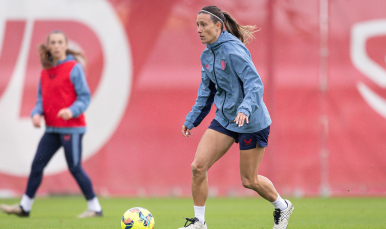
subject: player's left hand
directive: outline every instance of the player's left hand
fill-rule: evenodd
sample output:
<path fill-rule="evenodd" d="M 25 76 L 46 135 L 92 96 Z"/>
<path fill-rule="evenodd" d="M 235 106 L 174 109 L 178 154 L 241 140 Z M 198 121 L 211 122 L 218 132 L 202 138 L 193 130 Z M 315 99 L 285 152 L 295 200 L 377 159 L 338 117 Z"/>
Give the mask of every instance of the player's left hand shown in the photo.
<path fill-rule="evenodd" d="M 248 116 L 243 113 L 239 112 L 241 113 L 238 113 L 234 121 L 239 127 L 243 126 L 246 121 L 246 124 L 249 124 L 249 120 Z"/>
<path fill-rule="evenodd" d="M 73 115 L 70 109 L 66 108 L 61 109 L 58 113 L 57 116 L 57 117 L 62 118 L 64 120 L 68 120 L 72 118 L 73 116 Z"/>

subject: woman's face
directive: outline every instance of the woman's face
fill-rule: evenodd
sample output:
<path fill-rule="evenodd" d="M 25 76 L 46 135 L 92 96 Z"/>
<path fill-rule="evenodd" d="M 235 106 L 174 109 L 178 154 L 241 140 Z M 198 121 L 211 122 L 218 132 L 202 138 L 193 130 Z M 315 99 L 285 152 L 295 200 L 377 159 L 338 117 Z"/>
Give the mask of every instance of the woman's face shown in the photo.
<path fill-rule="evenodd" d="M 62 60 L 66 58 L 67 43 L 66 40 L 65 35 L 61 33 L 54 33 L 50 35 L 48 41 L 48 46 L 47 46 L 53 58 L 58 60 Z"/>
<path fill-rule="evenodd" d="M 219 22 L 218 21 L 215 25 L 211 19 L 211 15 L 205 13 L 201 13 L 199 14 L 198 14 L 196 22 L 197 26 L 197 31 L 203 44 L 211 44 L 217 41 L 217 40 L 221 33 L 221 23 Z"/>

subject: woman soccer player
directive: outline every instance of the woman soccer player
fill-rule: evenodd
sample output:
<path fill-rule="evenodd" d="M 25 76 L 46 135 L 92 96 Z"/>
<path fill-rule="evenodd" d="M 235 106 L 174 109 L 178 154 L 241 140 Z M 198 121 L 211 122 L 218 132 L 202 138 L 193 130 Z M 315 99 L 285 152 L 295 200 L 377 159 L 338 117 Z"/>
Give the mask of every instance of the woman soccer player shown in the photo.
<path fill-rule="evenodd" d="M 40 45 L 40 55 L 43 68 L 38 87 L 38 96 L 36 105 L 31 114 L 32 122 L 35 127 L 40 128 L 43 116 L 47 127 L 45 132 L 39 143 L 35 157 L 33 161 L 26 191 L 21 200 L 20 204 L 12 205 L 0 205 L 1 210 L 9 214 L 15 214 L 19 216 L 29 216 L 37 189 L 41 183 L 44 169 L 52 157 L 61 146 L 64 146 L 65 156 L 70 171 L 80 187 L 87 201 L 88 210 L 78 216 L 80 218 L 102 216 L 102 209 L 99 203 L 98 199 L 94 193 L 90 179 L 83 169 L 81 164 L 82 146 L 82 138 L 86 130 L 86 125 L 85 118 L 83 114 L 90 102 L 90 92 L 86 80 L 82 65 L 78 63 L 78 58 L 83 56 L 81 53 L 68 49 L 67 44 L 68 44 L 66 35 L 60 31 L 55 31 L 49 34 L 46 45 Z"/>
<path fill-rule="evenodd" d="M 183 228 L 200 229 L 206 229 L 205 214 L 205 203 L 208 196 L 208 181 L 207 172 L 211 166 L 225 154 L 234 142 L 240 143 L 240 171 L 242 183 L 244 187 L 255 191 L 262 197 L 272 203 L 275 209 L 274 214 L 274 228 L 286 228 L 291 213 L 294 208 L 290 201 L 282 199 L 269 179 L 258 174 L 258 169 L 268 142 L 271 120 L 267 109 L 263 101 L 263 85 L 251 59 L 250 53 L 245 46 L 253 36 L 255 26 L 240 26 L 228 12 L 222 12 L 217 6 L 206 6 L 197 15 L 197 31 L 202 42 L 206 47 L 201 56 L 202 69 L 201 74 L 201 81 L 196 102 L 182 127 L 182 134 L 186 137 L 191 136 L 191 129 L 198 126 L 209 112 L 214 101 L 217 110 L 215 117 L 202 137 L 197 149 L 192 166 L 192 192 L 194 204 L 195 218 L 188 219 Z M 224 25 L 227 31 L 223 31 Z"/>

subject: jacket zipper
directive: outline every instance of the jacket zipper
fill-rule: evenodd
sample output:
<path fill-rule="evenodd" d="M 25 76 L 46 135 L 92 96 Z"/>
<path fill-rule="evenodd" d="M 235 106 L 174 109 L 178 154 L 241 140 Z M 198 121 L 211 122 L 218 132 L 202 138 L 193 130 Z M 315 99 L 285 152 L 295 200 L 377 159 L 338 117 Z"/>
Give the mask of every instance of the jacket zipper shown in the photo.
<path fill-rule="evenodd" d="M 226 126 L 225 127 L 229 125 L 229 119 L 228 121 L 224 113 L 224 107 L 226 99 L 226 91 L 224 90 L 219 86 L 215 72 L 215 52 L 212 50 L 214 56 L 213 71 L 216 82 L 216 83 L 218 87 L 219 88 L 224 91 L 224 95 L 225 95 L 223 103 L 222 108 L 221 110 L 224 117 L 227 121 L 228 122 Z"/>

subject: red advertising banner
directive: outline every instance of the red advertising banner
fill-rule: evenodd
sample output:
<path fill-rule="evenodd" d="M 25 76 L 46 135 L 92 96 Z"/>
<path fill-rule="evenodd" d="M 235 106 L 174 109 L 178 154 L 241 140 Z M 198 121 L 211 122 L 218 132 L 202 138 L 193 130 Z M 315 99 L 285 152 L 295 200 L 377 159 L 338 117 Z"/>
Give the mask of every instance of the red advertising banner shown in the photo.
<path fill-rule="evenodd" d="M 186 116 L 194 104 L 200 80 L 200 56 L 205 47 L 200 41 L 196 29 L 196 16 L 202 7 L 213 4 L 235 17 L 240 24 L 253 24 L 260 28 L 255 40 L 247 46 L 265 86 L 264 99 L 273 120 L 269 142 L 259 173 L 270 178 L 281 195 L 309 196 L 352 195 L 386 195 L 386 92 L 386 2 L 381 0 L 361 1 L 328 0 L 194 1 L 177 0 L 171 1 L 130 0 L 92 1 L 60 1 L 41 3 L 25 0 L 23 9 L 11 0 L 0 2 L 0 196 L 21 195 L 25 190 L 27 178 L 36 149 L 44 129 L 33 129 L 29 115 L 35 104 L 40 67 L 37 45 L 45 42 L 48 34 L 54 30 L 61 30 L 67 34 L 70 46 L 83 51 L 87 58 L 86 75 L 92 94 L 92 101 L 86 113 L 88 128 L 83 144 L 83 166 L 90 176 L 96 191 L 100 195 L 161 196 L 190 196 L 191 165 L 198 142 L 214 116 L 214 108 L 199 127 L 193 129 L 193 136 L 185 139 L 180 132 Z M 210 195 L 235 196 L 256 195 L 242 187 L 239 172 L 239 152 L 236 143 L 227 154 L 209 170 Z M 38 195 L 53 194 L 77 194 L 81 192 L 68 170 L 62 150 L 59 150 L 47 167 Z M 60 12 L 52 9 L 61 8 Z"/>

